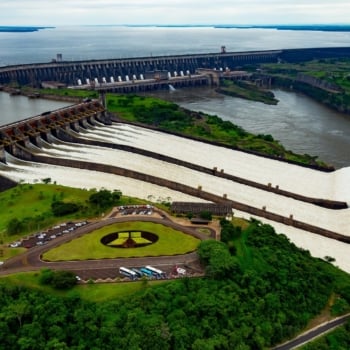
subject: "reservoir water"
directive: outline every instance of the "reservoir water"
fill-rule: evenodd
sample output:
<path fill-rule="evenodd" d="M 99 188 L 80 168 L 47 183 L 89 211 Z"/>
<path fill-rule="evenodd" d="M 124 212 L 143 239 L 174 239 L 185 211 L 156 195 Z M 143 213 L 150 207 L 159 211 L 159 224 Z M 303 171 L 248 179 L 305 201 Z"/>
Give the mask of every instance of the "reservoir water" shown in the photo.
<path fill-rule="evenodd" d="M 59 52 L 65 61 L 78 60 L 135 57 L 197 53 L 219 52 L 222 44 L 226 46 L 227 51 L 248 51 L 293 48 L 349 46 L 350 32 L 331 32 L 296 30 L 280 30 L 272 29 L 244 28 L 184 27 L 158 27 L 154 26 L 142 27 L 114 26 L 66 26 L 41 30 L 30 33 L 0 33 L 0 66 L 23 63 L 50 62 Z M 338 168 L 350 165 L 349 147 L 350 143 L 350 117 L 332 111 L 302 95 L 279 91 L 275 91 L 276 96 L 280 101 L 277 106 L 271 106 L 216 94 L 212 90 L 204 89 L 174 91 L 172 95 L 167 92 L 161 96 L 171 99 L 187 108 L 215 114 L 236 124 L 253 133 L 270 134 L 287 148 L 299 153 L 314 155 Z M 41 100 L 28 100 L 20 96 L 11 97 L 0 92 L 0 125 L 22 119 L 64 106 L 65 103 Z"/>
<path fill-rule="evenodd" d="M 38 98 L 32 99 L 19 95 L 12 96 L 7 93 L 0 91 L 0 126 L 4 125 L 25 119 L 29 117 L 35 116 L 40 114 L 46 111 L 50 111 L 64 107 L 70 105 L 71 103 L 60 101 L 55 101 Z"/>

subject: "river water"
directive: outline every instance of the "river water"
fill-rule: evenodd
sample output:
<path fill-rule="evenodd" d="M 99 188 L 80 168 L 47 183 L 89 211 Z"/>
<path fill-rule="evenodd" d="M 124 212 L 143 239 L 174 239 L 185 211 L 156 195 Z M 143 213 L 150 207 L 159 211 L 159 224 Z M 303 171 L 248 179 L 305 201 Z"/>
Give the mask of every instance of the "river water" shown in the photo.
<path fill-rule="evenodd" d="M 71 105 L 71 103 L 60 101 L 55 101 L 38 98 L 39 99 L 31 99 L 24 96 L 18 95 L 12 96 L 7 93 L 0 91 L 0 126 L 4 125 L 25 119 L 29 117 L 36 116 L 46 111 L 50 111 Z"/>
<path fill-rule="evenodd" d="M 247 28 L 236 28 L 192 27 L 152 27 L 102 26 L 63 26 L 30 33 L 8 33 L 0 32 L 0 66 L 25 63 L 48 62 L 55 58 L 58 53 L 62 54 L 63 59 L 68 61 L 78 60 L 139 57 L 145 57 L 161 55 L 172 55 L 194 53 L 211 53 L 220 52 L 222 45 L 226 46 L 226 51 L 245 51 L 319 47 L 336 47 L 349 46 L 350 38 L 350 32 L 331 32 L 296 30 L 286 30 Z"/>
<path fill-rule="evenodd" d="M 158 92 L 151 95 L 172 101 L 184 107 L 192 110 L 220 116 L 223 120 L 228 120 L 250 132 L 257 134 L 270 134 L 287 148 L 301 154 L 317 155 L 319 159 L 338 168 L 350 166 L 350 116 L 335 112 L 303 95 L 292 92 L 277 90 L 272 91 L 280 102 L 273 106 L 215 93 L 212 89 L 204 88 L 196 88 L 171 91 Z M 32 99 L 22 96 L 12 96 L 0 91 L 0 104 L 1 108 L 0 125 L 4 125 L 16 121 L 22 120 L 28 117 L 38 115 L 45 111 L 58 109 L 71 104 L 66 102 L 40 99 Z"/>
<path fill-rule="evenodd" d="M 197 88 L 195 89 L 185 89 L 152 94 L 174 102 L 184 107 L 195 111 L 199 111 L 218 116 L 225 120 L 228 120 L 250 132 L 257 134 L 270 134 L 287 148 L 297 153 L 313 155 L 337 168 L 345 167 L 350 165 L 350 116 L 336 112 L 324 106 L 301 94 L 279 90 L 272 90 L 279 102 L 273 106 L 215 93 L 212 89 Z"/>
<path fill-rule="evenodd" d="M 78 60 L 135 57 L 197 53 L 220 52 L 221 45 L 225 45 L 227 51 L 248 51 L 293 48 L 349 46 L 350 32 L 295 31 L 291 30 L 261 29 L 222 29 L 210 27 L 184 27 L 180 28 L 160 27 L 93 26 L 67 26 L 47 29 L 29 33 L 0 33 L 0 66 L 24 63 L 47 62 L 56 57 L 57 53 L 62 54 L 64 60 Z M 280 91 L 273 91 L 280 101 L 277 106 L 270 106 L 237 98 L 219 95 L 209 89 L 184 89 L 171 94 L 167 92 L 158 95 L 172 100 L 189 109 L 215 114 L 236 124 L 253 133 L 270 134 L 287 148 L 299 153 L 307 153 L 339 168 L 350 165 L 349 147 L 350 143 L 350 117 L 330 110 L 302 95 Z M 62 102 L 39 100 L 29 100 L 20 96 L 10 97 L 0 91 L 0 126 L 18 120 L 68 105 Z"/>
<path fill-rule="evenodd" d="M 332 173 L 325 173 L 243 153 L 182 138 L 143 128 L 121 124 L 110 126 L 97 126 L 78 134 L 82 138 L 141 147 L 153 152 L 170 156 L 210 168 L 224 169 L 226 173 L 235 175 L 262 183 L 278 184 L 281 188 L 317 198 L 325 198 L 346 201 L 350 201 L 350 189 L 347 185 L 350 178 L 350 167 L 338 170 Z M 92 146 L 83 146 L 54 140 L 51 144 L 44 144 L 41 149 L 33 147 L 32 152 L 46 155 L 119 166 L 185 184 L 195 188 L 199 185 L 205 191 L 221 196 L 225 193 L 228 198 L 260 208 L 265 207 L 270 211 L 287 217 L 292 214 L 295 219 L 350 236 L 350 221 L 349 210 L 332 210 L 305 203 L 223 179 L 194 171 L 172 164 L 123 151 Z M 77 169 L 22 161 L 7 155 L 7 164 L 0 164 L 0 174 L 10 177 L 17 181 L 34 182 L 41 182 L 43 178 L 51 178 L 53 182 L 71 187 L 118 189 L 127 195 L 154 201 L 198 201 L 199 199 L 156 185 L 120 176 L 84 169 Z M 327 255 L 335 258 L 337 265 L 350 273 L 350 258 L 347 244 L 299 230 L 294 227 L 269 222 L 280 232 L 285 233 L 293 242 L 310 251 L 312 255 L 322 258 Z M 234 215 L 248 218 L 252 215 L 234 210 Z"/>

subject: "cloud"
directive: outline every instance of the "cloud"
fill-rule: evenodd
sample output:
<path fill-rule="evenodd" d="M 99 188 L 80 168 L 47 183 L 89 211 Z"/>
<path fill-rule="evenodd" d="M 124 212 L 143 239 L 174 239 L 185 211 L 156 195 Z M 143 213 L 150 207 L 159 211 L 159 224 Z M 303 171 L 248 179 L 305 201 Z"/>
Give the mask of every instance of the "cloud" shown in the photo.
<path fill-rule="evenodd" d="M 327 0 L 238 0 L 165 0 L 161 1 L 149 0 L 59 0 L 52 1 L 41 0 L 0 0 L 0 25 L 47 25 L 98 24 L 209 24 L 217 23 L 236 24 L 258 24 L 325 23 L 348 22 L 348 13 L 350 13 L 350 5 L 347 0 L 338 0 L 334 2 Z"/>

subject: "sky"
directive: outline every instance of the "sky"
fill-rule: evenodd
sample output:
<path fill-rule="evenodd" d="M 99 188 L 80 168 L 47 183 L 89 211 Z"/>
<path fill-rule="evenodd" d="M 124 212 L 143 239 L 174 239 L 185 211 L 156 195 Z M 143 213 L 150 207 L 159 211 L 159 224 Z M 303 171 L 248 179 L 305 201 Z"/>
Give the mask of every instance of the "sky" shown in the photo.
<path fill-rule="evenodd" d="M 74 25 L 112 25 L 135 24 L 189 24 L 194 25 L 217 24 L 252 25 L 275 24 L 350 24 L 350 0 L 344 0 L 157 0 L 44 0 L 0 0 L 0 26 L 22 25 L 45 26 Z"/>

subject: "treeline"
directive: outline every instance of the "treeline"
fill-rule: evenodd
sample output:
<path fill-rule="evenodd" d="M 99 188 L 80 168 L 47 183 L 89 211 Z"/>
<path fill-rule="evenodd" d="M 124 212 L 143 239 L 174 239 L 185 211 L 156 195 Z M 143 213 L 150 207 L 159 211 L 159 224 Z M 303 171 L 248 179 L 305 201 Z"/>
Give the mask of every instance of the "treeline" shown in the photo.
<path fill-rule="evenodd" d="M 336 293 L 343 306 L 342 312 L 348 310 L 350 301 L 350 278 L 323 260 L 311 258 L 309 253 L 292 245 L 285 236 L 276 234 L 271 227 L 254 221 L 245 229 L 238 228 L 223 220 L 223 241 L 206 240 L 200 244 L 198 254 L 206 269 L 206 278 L 184 278 L 152 286 L 145 283 L 141 291 L 127 298 L 101 303 L 92 303 L 81 300 L 72 290 L 67 297 L 61 298 L 16 286 L 0 285 L 0 349 L 74 349 L 153 349 L 191 349 L 195 350 L 216 349 L 265 349 L 292 336 L 305 327 L 307 323 L 325 307 L 332 293 Z"/>
<path fill-rule="evenodd" d="M 221 86 L 215 90 L 218 92 L 227 95 L 241 98 L 249 100 L 261 102 L 266 104 L 275 105 L 279 102 L 278 101 L 272 92 L 264 89 L 259 88 L 258 86 L 253 83 L 249 81 L 240 80 L 234 81 L 227 80 L 223 80 L 220 85 Z"/>

